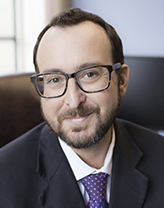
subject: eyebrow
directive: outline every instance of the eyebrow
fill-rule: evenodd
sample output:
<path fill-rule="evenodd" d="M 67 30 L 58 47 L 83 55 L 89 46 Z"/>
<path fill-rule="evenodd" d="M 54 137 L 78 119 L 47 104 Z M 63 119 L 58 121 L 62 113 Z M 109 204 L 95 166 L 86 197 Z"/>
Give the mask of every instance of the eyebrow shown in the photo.
<path fill-rule="evenodd" d="M 84 63 L 78 66 L 75 71 L 79 70 L 80 69 L 92 66 L 100 65 L 104 65 L 102 63 L 98 62 L 87 62 L 89 63 Z M 65 72 L 61 69 L 57 68 L 49 68 L 51 69 L 46 69 L 42 72 L 44 73 L 51 72 Z"/>
<path fill-rule="evenodd" d="M 52 68 L 50 69 L 45 69 L 42 73 L 55 72 L 64 72 L 60 69 L 56 68 Z"/>
<path fill-rule="evenodd" d="M 104 65 L 102 63 L 98 62 L 87 62 L 89 63 L 85 63 L 79 66 L 78 69 L 81 69 L 87 67 L 99 65 Z"/>

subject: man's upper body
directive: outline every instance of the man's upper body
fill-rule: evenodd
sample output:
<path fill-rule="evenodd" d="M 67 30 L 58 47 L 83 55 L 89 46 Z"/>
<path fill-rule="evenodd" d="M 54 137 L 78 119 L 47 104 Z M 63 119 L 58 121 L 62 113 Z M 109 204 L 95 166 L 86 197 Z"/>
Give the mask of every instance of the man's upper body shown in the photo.
<path fill-rule="evenodd" d="M 163 207 L 164 205 L 162 194 L 164 190 L 162 181 L 164 173 L 164 169 L 162 164 L 163 158 L 163 141 L 161 137 L 155 134 L 137 127 L 131 124 L 119 122 L 114 123 L 116 117 L 121 103 L 121 98 L 125 95 L 127 88 L 129 76 L 129 68 L 124 62 L 122 44 L 120 39 L 113 27 L 108 24 L 98 16 L 76 9 L 71 9 L 60 14 L 51 21 L 39 35 L 34 51 L 34 62 L 37 74 L 30 78 L 41 98 L 41 105 L 42 113 L 48 125 L 42 124 L 38 127 L 2 149 L 0 152 L 1 174 L 1 185 L 0 202 L 2 207 L 55 207 L 59 208 L 70 207 L 85 207 L 86 205 L 83 198 L 82 189 L 76 179 L 76 175 L 74 169 L 69 164 L 69 157 L 64 147 L 60 147 L 57 136 L 70 147 L 73 152 L 88 166 L 97 170 L 103 169 L 106 159 L 110 161 L 107 154 L 111 152 L 112 169 L 110 174 L 111 182 L 107 181 L 107 190 L 109 197 L 107 200 L 112 208 L 159 207 Z M 113 144 L 113 137 L 115 131 L 115 140 L 114 151 L 110 150 Z"/>
<path fill-rule="evenodd" d="M 75 207 L 82 208 L 86 207 L 83 197 L 73 172 L 57 137 L 45 123 L 42 124 L 11 143 L 2 148 L 0 152 L 0 203 L 2 208 L 18 208 L 16 207 L 39 208 L 45 207 L 54 208 L 71 208 Z M 147 208 L 152 208 L 156 207 L 161 208 L 164 206 L 164 199 L 162 196 L 164 192 L 163 178 L 164 172 L 163 159 L 164 161 L 164 141 L 163 137 L 145 129 L 130 123 L 124 121 L 116 120 L 114 125 L 115 133 L 115 141 L 111 176 L 110 195 L 110 199 L 109 208 Z"/>
<path fill-rule="evenodd" d="M 90 21 L 84 21 L 71 26 L 52 26 L 45 32 L 39 43 L 35 59 L 37 63 L 36 67 L 39 71 L 38 75 L 34 76 L 34 83 L 41 96 L 41 103 L 42 113 L 45 119 L 53 131 L 73 149 L 81 158 L 84 162 L 93 167 L 99 168 L 103 165 L 106 154 L 111 141 L 111 127 L 120 107 L 121 99 L 126 92 L 129 75 L 129 69 L 127 65 L 121 63 L 122 59 L 116 59 L 121 61 L 114 62 L 112 45 L 106 32 L 100 25 Z M 112 36 L 119 40 L 112 28 L 110 28 Z"/>

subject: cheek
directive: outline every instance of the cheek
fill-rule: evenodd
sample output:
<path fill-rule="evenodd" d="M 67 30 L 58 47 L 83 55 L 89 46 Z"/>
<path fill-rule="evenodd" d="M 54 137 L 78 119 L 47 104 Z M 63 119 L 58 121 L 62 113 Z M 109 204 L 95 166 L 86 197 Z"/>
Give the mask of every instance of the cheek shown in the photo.
<path fill-rule="evenodd" d="M 106 91 L 104 91 L 97 93 L 90 94 L 90 99 L 89 97 L 88 102 L 89 100 L 88 105 L 94 105 L 99 107 L 100 108 L 100 112 L 101 116 L 105 116 L 106 112 L 110 105 L 112 99 L 111 94 L 107 89 Z"/>
<path fill-rule="evenodd" d="M 105 91 L 103 92 L 99 92 L 101 93 L 97 96 L 96 101 L 97 99 L 97 104 L 98 104 L 101 110 L 101 113 L 104 117 L 106 114 L 106 112 L 111 110 L 115 107 L 113 106 L 117 106 L 118 102 L 118 90 L 117 81 L 116 83 L 112 83 L 109 88 Z"/>
<path fill-rule="evenodd" d="M 60 110 L 62 106 L 61 102 L 58 101 L 57 98 L 53 99 L 46 99 L 42 98 L 41 101 L 41 106 L 43 114 L 51 118 L 53 118 L 57 115 Z"/>

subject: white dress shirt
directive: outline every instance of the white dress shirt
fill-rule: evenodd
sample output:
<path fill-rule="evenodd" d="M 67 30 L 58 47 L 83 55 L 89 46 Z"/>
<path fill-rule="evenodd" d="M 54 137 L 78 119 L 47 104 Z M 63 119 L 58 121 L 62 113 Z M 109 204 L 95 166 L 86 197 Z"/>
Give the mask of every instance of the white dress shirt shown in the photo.
<path fill-rule="evenodd" d="M 59 141 L 62 148 L 65 154 L 72 169 L 74 174 L 77 181 L 82 194 L 85 202 L 87 204 L 89 200 L 89 197 L 87 192 L 85 188 L 81 182 L 79 181 L 83 178 L 91 174 L 94 174 L 102 172 L 110 174 L 109 175 L 107 182 L 106 199 L 109 204 L 110 194 L 111 175 L 112 163 L 113 150 L 115 143 L 115 132 L 113 127 L 112 132 L 112 138 L 111 143 L 108 150 L 105 158 L 104 165 L 99 169 L 94 168 L 85 163 L 73 150 L 71 147 L 70 147 L 63 141 L 59 138 Z"/>

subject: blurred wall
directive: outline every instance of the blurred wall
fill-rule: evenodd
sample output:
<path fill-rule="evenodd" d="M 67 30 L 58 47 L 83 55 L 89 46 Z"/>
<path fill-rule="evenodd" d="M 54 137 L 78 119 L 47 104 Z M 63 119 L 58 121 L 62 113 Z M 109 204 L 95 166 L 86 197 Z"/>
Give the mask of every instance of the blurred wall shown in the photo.
<path fill-rule="evenodd" d="M 79 7 L 83 9 L 97 14 L 106 20 L 109 24 L 113 25 L 116 30 L 120 36 L 123 42 L 125 55 L 130 56 L 153 56 L 164 57 L 164 13 L 164 0 L 137 0 L 139 1 L 133 0 L 100 0 L 72 0 L 72 7 Z"/>
<path fill-rule="evenodd" d="M 46 22 L 48 23 L 53 16 L 58 13 L 71 6 L 71 0 L 45 0 L 46 8 Z"/>

